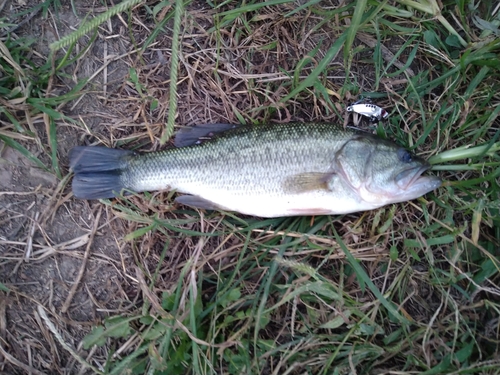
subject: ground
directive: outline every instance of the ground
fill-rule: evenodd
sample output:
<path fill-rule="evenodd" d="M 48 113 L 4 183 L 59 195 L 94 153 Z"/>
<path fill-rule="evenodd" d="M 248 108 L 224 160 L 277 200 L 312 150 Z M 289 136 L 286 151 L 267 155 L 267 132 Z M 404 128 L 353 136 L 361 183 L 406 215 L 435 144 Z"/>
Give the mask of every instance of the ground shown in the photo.
<path fill-rule="evenodd" d="M 2 215 L 0 230 L 0 249 L 2 260 L 0 267 L 2 282 L 16 289 L 16 295 L 4 295 L 1 300 L 0 330 L 7 351 L 0 354 L 1 362 L 10 357 L 3 369 L 9 373 L 77 373 L 80 365 L 66 355 L 52 337 L 36 308 L 43 305 L 49 317 L 58 316 L 64 328 L 59 327 L 65 340 L 76 347 L 90 328 L 112 312 L 130 306 L 137 291 L 127 278 L 126 268 L 130 263 L 129 249 L 118 239 L 126 230 L 107 210 L 95 204 L 71 199 L 66 181 L 61 185 L 54 174 L 44 171 L 17 151 L 2 144 L 0 171 L 0 204 Z M 79 17 L 75 16 L 67 5 L 59 8 L 59 14 L 46 17 L 40 11 L 25 25 L 16 31 L 22 37 L 38 37 L 33 52 L 40 57 L 49 54 L 48 44 L 55 39 L 54 30 L 67 33 L 71 26 L 79 23 L 92 4 L 79 8 Z M 79 117 L 91 128 L 98 126 L 102 118 L 113 114 L 97 96 L 98 92 L 90 91 L 81 100 L 65 105 L 65 113 Z M 67 173 L 67 156 L 70 149 L 81 142 L 83 134 L 70 124 L 66 124 L 58 129 L 58 148 L 63 174 Z M 81 66 L 71 71 L 79 77 L 89 76 L 95 71 L 99 56 L 103 56 L 103 46 L 96 43 L 88 57 L 80 60 Z M 122 80 L 127 71 L 125 64 L 110 63 L 108 80 Z M 57 82 L 55 91 L 68 92 L 67 87 L 73 84 L 69 76 L 66 82 Z M 19 3 L 6 2 L 4 10 L 20 11 Z M 110 92 L 117 91 L 120 83 L 112 82 L 108 88 Z M 35 145 L 28 145 L 36 153 L 40 151 Z M 102 78 L 94 83 L 102 88 Z M 111 43 L 109 53 L 115 52 Z M 41 136 L 42 142 L 46 142 L 46 137 Z M 47 23 L 48 18 L 53 24 Z"/>
<path fill-rule="evenodd" d="M 136 352 L 154 364 L 167 352 L 173 358 L 167 373 L 186 373 L 198 349 L 177 360 L 157 339 L 171 335 L 174 353 L 183 353 L 184 347 L 198 344 L 206 357 L 221 355 L 221 373 L 242 373 L 259 367 L 262 374 L 300 371 L 305 364 L 316 365 L 308 354 L 288 364 L 287 359 L 316 346 L 326 348 L 316 361 L 328 363 L 328 355 L 353 335 L 360 338 L 336 365 L 341 373 L 386 373 L 413 366 L 435 370 L 441 361 L 474 368 L 474 360 L 461 361 L 460 355 L 445 357 L 457 346 L 490 369 L 498 349 L 498 290 L 494 247 L 498 245 L 498 228 L 491 217 L 455 209 L 467 205 L 466 193 L 446 200 L 437 194 L 430 198 L 377 211 L 324 219 L 306 218 L 262 221 L 193 211 L 173 205 L 168 191 L 103 202 L 76 200 L 71 194 L 68 152 L 74 145 L 95 144 L 151 151 L 172 146 L 160 144 L 170 104 L 170 76 L 172 33 L 171 5 L 148 3 L 118 14 L 78 40 L 69 56 L 78 58 L 49 79 L 38 96 L 55 99 L 71 91 L 81 80 L 91 78 L 76 98 L 51 106 L 65 117 L 53 117 L 56 135 L 51 135 L 49 116 L 28 110 L 17 103 L 13 113 L 32 133 L 18 131 L 2 116 L 2 129 L 27 149 L 26 153 L 0 140 L 0 288 L 0 367 L 0 371 L 11 374 L 59 374 L 122 373 Z M 304 81 L 327 55 L 338 38 L 343 13 L 326 15 L 289 3 L 267 7 L 231 19 L 232 4 L 215 9 L 206 1 L 190 1 L 182 18 L 180 66 L 177 89 L 178 105 L 175 124 L 311 121 L 345 122 L 352 119 L 343 109 L 363 92 L 373 92 L 377 104 L 393 110 L 386 130 L 380 123 L 376 131 L 404 141 L 408 147 L 418 143 L 419 154 L 426 158 L 454 147 L 443 119 L 441 131 L 418 121 L 421 112 L 433 116 L 447 106 L 438 100 L 445 90 L 441 86 L 428 91 L 422 101 L 412 96 L 410 80 L 436 62 L 427 56 L 413 60 L 405 33 L 386 35 L 379 50 L 375 36 L 360 33 L 353 42 L 350 74 L 346 80 L 343 51 L 334 54 L 322 77 L 284 104 L 281 100 Z M 39 67 L 49 61 L 50 44 L 77 29 L 88 18 L 104 12 L 112 3 L 73 2 L 47 3 L 49 8 L 32 8 L 37 4 L 5 0 L 1 16 L 14 25 L 27 20 L 9 33 L 15 38 L 32 39 L 30 58 Z M 87 346 L 83 338 L 105 324 L 104 344 Z M 458 335 L 459 318 L 468 320 L 464 327 L 477 326 L 474 348 L 467 345 L 467 327 Z M 398 345 L 397 315 L 415 322 Z M 340 243 L 345 243 L 356 259 L 363 261 L 363 272 L 348 262 Z M 210 326 L 196 326 L 194 312 L 202 319 L 216 312 Z M 370 283 L 395 299 L 380 305 L 384 297 L 372 294 Z M 480 95 L 465 100 L 464 108 L 480 107 Z M 450 113 L 457 119 L 456 130 L 465 123 L 467 113 Z M 339 5 L 332 2 L 322 3 L 322 12 L 335 12 Z M 485 196 L 481 208 L 495 207 L 495 199 Z M 444 180 L 457 180 L 455 172 L 441 171 Z M 368 370 L 356 357 L 374 358 Z M 23 63 L 35 83 L 38 70 Z M 374 66 L 389 66 L 382 80 Z M 478 178 L 476 171 L 465 172 L 459 178 Z M 397 21 L 401 29 L 412 26 L 411 20 Z M 405 354 L 409 350 L 417 359 L 405 363 Z M 476 141 L 497 130 L 493 124 Z M 148 37 L 159 30 L 152 42 L 142 51 Z M 438 235 L 437 223 L 451 230 Z M 372 130 L 375 126 L 362 120 L 358 125 Z M 385 321 L 379 317 L 379 308 L 388 310 Z M 56 157 L 51 157 L 54 147 L 50 140 L 57 139 Z M 30 154 L 51 168 L 44 170 Z M 453 279 L 454 287 L 448 289 L 444 280 Z M 167 321 L 176 310 L 176 324 Z M 12 18 L 27 8 L 36 10 Z M 366 348 L 366 352 L 354 352 L 355 346 Z M 479 255 L 492 254 L 490 263 Z M 248 347 L 254 359 L 247 363 Z M 471 274 L 477 289 L 468 283 Z"/>

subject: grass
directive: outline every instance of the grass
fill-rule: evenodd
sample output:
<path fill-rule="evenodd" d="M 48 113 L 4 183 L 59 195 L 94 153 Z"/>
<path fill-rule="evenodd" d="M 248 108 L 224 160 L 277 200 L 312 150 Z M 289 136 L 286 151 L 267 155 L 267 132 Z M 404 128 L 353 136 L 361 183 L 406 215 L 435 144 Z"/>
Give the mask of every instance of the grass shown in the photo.
<path fill-rule="evenodd" d="M 63 177 L 58 138 L 65 122 L 109 145 L 154 150 L 169 137 L 173 126 L 205 122 L 344 121 L 346 104 L 363 95 L 390 111 L 389 119 L 373 129 L 427 158 L 444 181 L 443 187 L 417 200 L 354 215 L 261 219 L 229 213 L 201 212 L 172 206 L 172 193 L 148 193 L 101 203 L 109 213 L 127 223 L 127 233 L 121 235 L 134 259 L 122 271 L 139 292 L 131 307 L 112 313 L 70 346 L 57 332 L 66 326 L 48 327 L 67 355 L 97 374 L 176 374 L 499 374 L 500 258 L 500 60 L 500 11 L 491 2 L 444 2 L 442 8 L 433 0 L 381 2 L 366 0 L 340 6 L 312 0 L 298 7 L 290 1 L 209 2 L 205 5 L 180 1 L 121 8 L 108 14 L 125 16 L 137 55 L 127 54 L 130 77 L 106 99 L 133 124 L 90 129 L 76 116 L 65 115 L 69 101 L 97 89 L 86 79 L 68 86 L 64 94 L 53 94 L 54 82 L 67 82 L 68 70 L 84 58 L 87 50 L 75 50 L 81 32 L 68 37 L 70 49 L 44 59 L 28 54 L 32 41 L 8 35 L 1 40 L 0 139 L 41 167 Z M 99 38 L 96 23 L 83 28 L 91 45 Z M 0 293 L 17 293 L 7 282 L 0 284 Z"/>

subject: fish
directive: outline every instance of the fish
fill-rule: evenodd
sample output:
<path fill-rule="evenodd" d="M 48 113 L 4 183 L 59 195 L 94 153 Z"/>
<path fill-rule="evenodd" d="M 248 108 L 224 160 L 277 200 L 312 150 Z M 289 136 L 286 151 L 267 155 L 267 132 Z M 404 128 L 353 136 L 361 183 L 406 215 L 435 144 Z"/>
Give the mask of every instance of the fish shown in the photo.
<path fill-rule="evenodd" d="M 177 196 L 175 202 L 198 209 L 228 211 L 259 217 L 275 217 L 317 215 L 336 215 L 371 210 L 390 204 L 413 200 L 440 187 L 442 179 L 431 175 L 423 175 L 430 167 L 429 163 L 397 144 L 364 131 L 346 128 L 334 123 L 283 123 L 279 124 L 251 125 L 214 124 L 182 128 L 177 134 L 173 147 L 161 151 L 146 153 L 95 146 L 77 146 L 70 151 L 70 168 L 74 174 L 72 190 L 75 197 L 83 199 L 99 199 L 116 197 L 126 194 L 160 190 L 173 190 L 184 195 Z"/>

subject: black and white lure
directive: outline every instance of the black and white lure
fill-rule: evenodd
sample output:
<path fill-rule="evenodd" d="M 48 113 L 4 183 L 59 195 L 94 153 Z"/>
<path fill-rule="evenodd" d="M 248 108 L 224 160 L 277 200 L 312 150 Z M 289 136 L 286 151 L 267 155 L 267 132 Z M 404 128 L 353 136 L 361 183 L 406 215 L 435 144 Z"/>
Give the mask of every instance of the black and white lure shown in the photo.
<path fill-rule="evenodd" d="M 388 117 L 388 112 L 382 108 L 369 102 L 365 100 L 360 100 L 347 107 L 346 110 L 349 112 L 353 112 L 369 118 L 369 121 L 376 123 Z"/>

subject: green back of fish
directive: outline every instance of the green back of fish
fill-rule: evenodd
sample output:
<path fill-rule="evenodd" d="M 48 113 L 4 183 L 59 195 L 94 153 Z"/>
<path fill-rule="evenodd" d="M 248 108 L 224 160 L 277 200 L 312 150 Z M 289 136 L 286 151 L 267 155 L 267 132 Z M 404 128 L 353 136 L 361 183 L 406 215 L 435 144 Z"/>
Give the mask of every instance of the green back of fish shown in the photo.
<path fill-rule="evenodd" d="M 203 184 L 205 188 L 224 189 L 229 188 L 233 191 L 241 191 L 242 195 L 249 190 L 260 189 L 263 194 L 283 188 L 283 180 L 291 175 L 312 172 L 326 173 L 331 166 L 334 155 L 356 132 L 344 129 L 338 125 L 321 123 L 316 124 L 288 123 L 256 126 L 242 126 L 214 136 L 211 140 L 193 146 L 171 149 L 139 156 L 131 160 L 130 167 L 124 175 L 124 184 L 133 190 L 139 191 L 169 188 L 193 194 L 198 193 L 192 189 L 195 184 Z"/>

